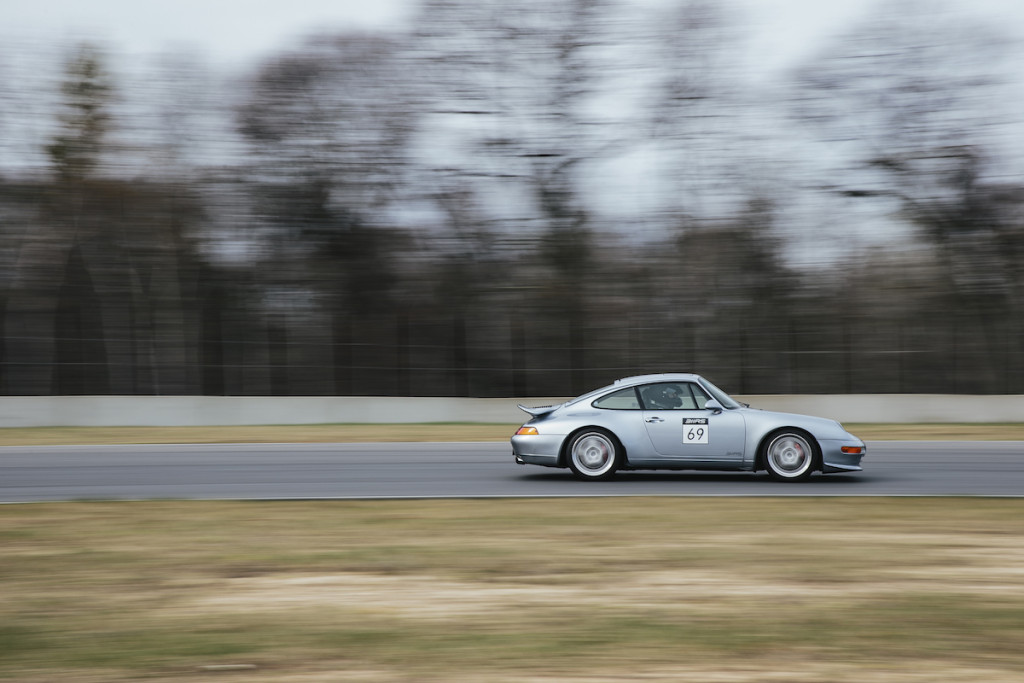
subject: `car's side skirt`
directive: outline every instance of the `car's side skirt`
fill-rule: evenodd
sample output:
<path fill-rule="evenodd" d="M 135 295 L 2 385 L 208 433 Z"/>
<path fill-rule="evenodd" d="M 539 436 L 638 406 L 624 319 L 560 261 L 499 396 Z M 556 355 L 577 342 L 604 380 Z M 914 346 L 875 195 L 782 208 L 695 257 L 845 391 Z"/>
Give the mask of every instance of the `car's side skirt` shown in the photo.
<path fill-rule="evenodd" d="M 629 462 L 621 469 L 636 470 L 700 470 L 723 471 L 753 471 L 752 463 L 725 463 L 721 461 L 674 461 L 658 460 L 652 461 Z"/>

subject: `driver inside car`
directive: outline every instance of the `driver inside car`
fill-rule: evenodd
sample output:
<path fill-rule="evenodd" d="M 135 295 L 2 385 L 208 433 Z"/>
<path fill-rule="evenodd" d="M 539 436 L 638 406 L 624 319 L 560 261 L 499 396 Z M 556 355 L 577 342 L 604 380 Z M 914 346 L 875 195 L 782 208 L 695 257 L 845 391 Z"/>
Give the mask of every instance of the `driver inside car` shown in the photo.
<path fill-rule="evenodd" d="M 649 397 L 652 408 L 659 409 L 674 409 L 682 406 L 681 392 L 679 387 L 675 385 L 665 385 L 661 387 Z"/>

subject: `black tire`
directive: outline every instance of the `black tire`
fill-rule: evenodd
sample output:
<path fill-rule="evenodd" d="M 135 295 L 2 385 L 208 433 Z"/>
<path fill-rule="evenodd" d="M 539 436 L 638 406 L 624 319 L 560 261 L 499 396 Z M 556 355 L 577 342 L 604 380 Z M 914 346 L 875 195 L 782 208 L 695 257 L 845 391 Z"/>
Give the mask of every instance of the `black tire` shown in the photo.
<path fill-rule="evenodd" d="M 818 446 L 813 437 L 803 431 L 786 429 L 772 434 L 764 441 L 761 455 L 763 465 L 773 479 L 777 481 L 792 482 L 807 481 L 818 466 Z"/>
<path fill-rule="evenodd" d="M 622 449 L 615 437 L 607 431 L 595 428 L 587 428 L 574 435 L 568 445 L 566 456 L 568 466 L 578 478 L 586 480 L 603 480 L 612 476 L 620 465 Z"/>

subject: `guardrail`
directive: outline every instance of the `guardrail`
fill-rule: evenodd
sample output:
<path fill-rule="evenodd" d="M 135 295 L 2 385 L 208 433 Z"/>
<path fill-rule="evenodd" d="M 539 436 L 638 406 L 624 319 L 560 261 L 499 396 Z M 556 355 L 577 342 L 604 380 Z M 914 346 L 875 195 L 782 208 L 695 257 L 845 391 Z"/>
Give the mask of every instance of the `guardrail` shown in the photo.
<path fill-rule="evenodd" d="M 528 418 L 516 405 L 547 405 L 560 402 L 565 398 L 493 399 L 408 397 L 231 397 L 197 396 L 35 396 L 27 397 L 0 397 L 0 427 L 93 426 L 203 426 L 280 424 L 469 422 L 474 423 L 520 423 Z M 852 423 L 979 423 L 1024 422 L 1024 396 L 896 395 L 759 395 L 738 398 L 758 408 L 815 415 Z"/>

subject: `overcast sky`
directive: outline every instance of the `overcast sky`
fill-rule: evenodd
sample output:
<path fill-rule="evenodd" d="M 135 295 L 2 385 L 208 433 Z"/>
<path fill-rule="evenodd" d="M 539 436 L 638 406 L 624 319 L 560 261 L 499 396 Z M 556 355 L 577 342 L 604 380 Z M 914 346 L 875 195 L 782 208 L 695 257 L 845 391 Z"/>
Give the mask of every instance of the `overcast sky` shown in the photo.
<path fill-rule="evenodd" d="M 396 24 L 409 19 L 411 4 L 406 0 L 180 0 L 174 2 L 127 0 L 0 0 L 0 34 L 31 40 L 65 39 L 86 36 L 107 40 L 116 50 L 134 54 L 146 54 L 186 47 L 200 50 L 216 62 L 233 65 L 247 62 L 287 45 L 295 39 L 311 32 L 329 29 L 369 29 Z"/>
<path fill-rule="evenodd" d="M 367 29 L 399 25 L 412 20 L 414 0 L 178 0 L 172 2 L 128 0 L 0 0 L 0 36 L 43 41 L 89 36 L 108 40 L 116 50 L 134 54 L 152 53 L 185 46 L 198 49 L 220 64 L 240 65 L 295 41 L 306 34 L 327 29 Z M 751 46 L 766 59 L 783 62 L 857 19 L 875 0 L 740 0 L 755 35 Z M 632 0 L 642 4 L 670 4 L 674 0 Z M 1018 0 L 994 0 L 1006 4 Z M 979 0 L 984 4 L 993 4 L 993 0 Z"/>
<path fill-rule="evenodd" d="M 245 66 L 260 57 L 294 43 L 306 34 L 335 29 L 370 29 L 407 24 L 412 18 L 416 0 L 178 0 L 171 2 L 156 0 L 0 0 L 0 40 L 11 38 L 45 42 L 86 37 L 105 40 L 114 51 L 135 55 L 152 54 L 187 47 L 206 55 L 213 63 L 228 67 Z M 886 5 L 880 0 L 736 0 L 749 36 L 750 62 L 769 69 L 786 67 L 859 19 L 873 8 Z M 949 4 L 967 13 L 995 18 L 1012 30 L 1016 24 L 1018 35 L 1024 35 L 1024 3 L 1020 0 L 950 0 Z M 681 0 L 627 0 L 638 4 L 667 5 Z"/>
<path fill-rule="evenodd" d="M 124 72 L 125 62 L 139 66 L 137 77 L 149 78 L 150 57 L 169 52 L 199 52 L 217 72 L 247 70 L 265 57 L 298 44 L 308 34 L 350 30 L 368 30 L 410 26 L 418 0 L 177 0 L 173 3 L 160 0 L 0 0 L 0 49 L 5 42 L 32 43 L 44 52 L 83 38 L 102 41 Z M 718 0 L 731 10 L 728 20 L 746 36 L 739 55 L 748 68 L 748 75 L 760 81 L 762 73 L 778 75 L 824 48 L 839 34 L 846 33 L 875 13 L 892 6 L 891 0 L 730 0 Z M 1024 0 L 919 0 L 930 13 L 949 11 L 968 20 L 972 18 L 992 23 L 1011 38 L 1024 41 Z M 614 192 L 597 193 L 616 205 L 603 208 L 610 214 L 619 209 L 628 212 L 652 204 L 651 193 L 660 192 L 656 177 L 652 181 L 650 158 L 641 156 L 634 160 L 615 159 Z M 46 125 L 52 125 L 52 114 L 35 97 L 22 103 L 32 115 L 13 121 L 23 127 L 8 135 L 5 163 L 10 165 L 20 149 L 26 164 L 39 163 L 39 140 L 47 138 Z M 1024 157 L 1024 134 L 1014 133 L 1001 142 L 1006 147 L 1020 145 L 1020 155 L 1006 154 L 1016 174 Z M 660 7 L 684 4 L 692 0 L 617 0 L 642 7 Z M 1024 121 L 1018 113 L 1014 117 L 1015 130 L 1024 130 Z M 27 62 L 19 66 L 33 78 L 32 65 Z M 1020 99 L 1024 99 L 1024 83 L 1017 83 Z M 1022 64 L 1008 73 L 1024 74 Z M 10 52 L 18 67 L 18 51 Z M 813 220 L 818 219 L 818 207 L 814 207 Z M 1024 111 L 1009 104 L 1009 111 Z M 795 154 L 787 147 L 786 158 Z"/>

